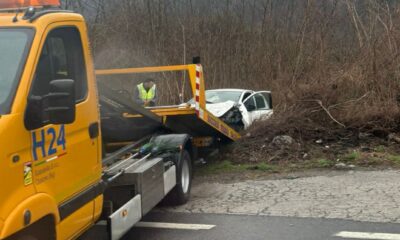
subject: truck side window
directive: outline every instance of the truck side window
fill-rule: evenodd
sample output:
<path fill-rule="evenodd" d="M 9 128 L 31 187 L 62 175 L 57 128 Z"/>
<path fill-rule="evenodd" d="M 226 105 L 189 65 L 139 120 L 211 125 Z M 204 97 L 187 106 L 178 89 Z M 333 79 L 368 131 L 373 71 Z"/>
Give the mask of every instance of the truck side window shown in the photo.
<path fill-rule="evenodd" d="M 71 79 L 75 81 L 75 94 L 77 102 L 83 101 L 86 97 L 87 93 L 87 76 L 80 33 L 75 27 L 62 27 L 51 31 L 48 36 L 42 50 L 41 54 L 34 78 L 31 94 L 37 96 L 42 96 L 49 93 L 49 85 L 50 81 L 60 79 Z"/>

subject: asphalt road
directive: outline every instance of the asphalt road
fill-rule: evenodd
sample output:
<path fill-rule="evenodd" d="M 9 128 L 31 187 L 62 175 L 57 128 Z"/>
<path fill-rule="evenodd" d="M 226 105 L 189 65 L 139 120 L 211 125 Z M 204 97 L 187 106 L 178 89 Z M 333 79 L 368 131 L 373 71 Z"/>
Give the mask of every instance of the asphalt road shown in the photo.
<path fill-rule="evenodd" d="M 278 240 L 293 239 L 315 240 L 336 239 L 357 239 L 400 240 L 400 183 L 399 179 L 400 171 L 392 170 L 390 171 L 345 171 L 325 173 L 304 177 L 300 176 L 289 176 L 288 178 L 233 181 L 221 181 L 217 179 L 195 179 L 192 191 L 192 199 L 186 204 L 179 207 L 171 207 L 157 208 L 143 219 L 146 225 L 155 225 L 151 222 L 161 222 L 152 227 L 135 227 L 124 239 L 168 240 L 191 239 L 219 239 L 223 240 L 248 239 Z M 98 226 L 81 240 L 95 239 L 100 240 L 107 238 L 105 226 Z M 207 228 L 202 230 L 187 230 L 191 228 Z M 176 225 L 176 223 L 182 223 L 190 225 Z"/>
<path fill-rule="evenodd" d="M 390 170 L 392 171 L 334 171 L 318 175 L 306 177 L 295 175 L 282 179 L 236 181 L 232 182 L 221 182 L 217 180 L 209 181 L 202 179 L 195 179 L 190 201 L 185 205 L 174 208 L 165 208 L 166 212 L 235 214 L 298 217 L 323 218 L 341 219 L 370 222 L 377 222 L 400 223 L 400 171 Z"/>
<path fill-rule="evenodd" d="M 259 216 L 224 214 L 209 214 L 187 213 L 166 213 L 156 212 L 150 214 L 143 219 L 144 222 L 178 223 L 189 224 L 205 224 L 205 226 L 212 226 L 212 229 L 200 230 L 172 229 L 165 229 L 157 227 L 135 227 L 122 239 L 127 240 L 205 240 L 223 240 L 227 239 L 232 240 L 296 240 L 363 239 L 400 239 L 400 225 L 391 223 L 378 223 L 360 222 L 347 220 L 308 218 L 284 217 Z M 96 226 L 91 233 L 81 240 L 95 239 L 97 240 L 106 239 L 106 230 L 105 226 Z M 376 238 L 365 238 L 365 232 L 382 233 Z M 343 233 L 357 236 L 361 236 L 361 238 L 336 237 L 335 235 Z M 399 234 L 397 235 L 387 235 L 389 234 Z"/>

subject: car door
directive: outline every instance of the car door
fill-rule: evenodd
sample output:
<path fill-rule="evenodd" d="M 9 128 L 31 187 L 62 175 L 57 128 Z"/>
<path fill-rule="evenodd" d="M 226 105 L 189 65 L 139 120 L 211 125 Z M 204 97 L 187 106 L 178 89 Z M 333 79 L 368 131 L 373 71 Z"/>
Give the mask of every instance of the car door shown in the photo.
<path fill-rule="evenodd" d="M 254 94 L 254 98 L 256 103 L 256 109 L 254 112 L 254 116 L 255 114 L 253 121 L 258 120 L 263 120 L 267 119 L 271 116 L 272 112 L 272 100 L 271 93 L 268 91 L 259 91 L 261 92 L 257 92 Z"/>
<path fill-rule="evenodd" d="M 272 107 L 272 99 L 270 91 L 259 91 L 261 92 L 256 92 L 247 97 L 244 101 L 240 108 L 243 117 L 243 121 L 245 128 L 249 127 L 254 121 L 259 120 L 263 120 L 269 118 L 273 112 Z"/>
<path fill-rule="evenodd" d="M 239 104 L 243 104 L 243 102 L 254 92 L 252 91 L 247 91 L 243 92 L 243 93 L 239 101 Z"/>
<path fill-rule="evenodd" d="M 239 107 L 240 112 L 241 110 L 242 115 L 242 119 L 244 126 L 245 129 L 249 127 L 257 117 L 256 108 L 256 104 L 254 96 L 255 95 L 251 95 L 245 99 L 243 103 Z"/>
<path fill-rule="evenodd" d="M 34 184 L 38 192 L 45 193 L 53 197 L 56 202 L 60 206 L 71 199 L 80 192 L 94 184 L 98 179 L 100 163 L 98 153 L 98 112 L 95 94 L 90 94 L 88 90 L 88 78 L 93 76 L 87 74 L 86 67 L 89 63 L 85 56 L 88 56 L 88 50 L 83 48 L 80 32 L 83 32 L 84 25 L 74 22 L 62 22 L 51 25 L 43 42 L 31 87 L 29 97 L 46 97 L 50 92 L 50 81 L 60 79 L 72 79 L 75 83 L 75 98 L 76 106 L 75 119 L 73 123 L 65 125 L 48 124 L 41 128 L 31 131 L 31 140 L 33 164 L 32 163 Z M 93 209 L 93 205 L 81 209 L 79 213 L 68 219 L 66 228 L 71 229 L 70 233 L 82 228 L 92 220 Z"/>

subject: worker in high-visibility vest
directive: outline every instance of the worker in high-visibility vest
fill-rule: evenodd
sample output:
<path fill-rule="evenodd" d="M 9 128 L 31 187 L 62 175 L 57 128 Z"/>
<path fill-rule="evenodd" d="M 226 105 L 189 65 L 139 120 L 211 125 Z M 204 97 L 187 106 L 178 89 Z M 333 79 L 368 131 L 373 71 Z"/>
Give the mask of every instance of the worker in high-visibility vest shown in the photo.
<path fill-rule="evenodd" d="M 143 106 L 148 107 L 155 106 L 156 104 L 157 98 L 156 85 L 152 79 L 146 79 L 144 82 L 139 84 L 134 88 L 134 92 L 133 97 L 135 102 Z"/>

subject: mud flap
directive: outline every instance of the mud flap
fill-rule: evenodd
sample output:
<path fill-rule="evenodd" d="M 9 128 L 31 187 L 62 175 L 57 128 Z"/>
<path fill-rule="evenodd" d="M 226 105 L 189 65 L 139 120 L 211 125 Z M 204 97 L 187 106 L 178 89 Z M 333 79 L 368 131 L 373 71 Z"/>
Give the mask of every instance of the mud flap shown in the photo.
<path fill-rule="evenodd" d="M 171 166 L 164 174 L 164 196 L 166 195 L 175 187 L 176 183 L 176 166 Z"/>
<path fill-rule="evenodd" d="M 141 196 L 142 195 L 138 194 L 124 205 L 116 211 L 111 215 L 109 216 L 108 223 L 108 231 L 110 240 L 118 240 L 134 226 L 138 222 L 139 222 L 142 216 L 141 211 L 142 213 L 141 204 Z"/>

